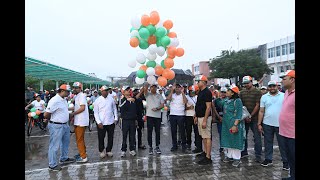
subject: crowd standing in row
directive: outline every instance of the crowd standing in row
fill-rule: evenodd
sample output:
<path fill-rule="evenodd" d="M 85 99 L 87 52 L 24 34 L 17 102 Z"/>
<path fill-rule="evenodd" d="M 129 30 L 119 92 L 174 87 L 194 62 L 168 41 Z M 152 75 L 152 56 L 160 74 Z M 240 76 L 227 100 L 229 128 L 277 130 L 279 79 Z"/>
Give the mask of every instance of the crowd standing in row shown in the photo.
<path fill-rule="evenodd" d="M 141 89 L 128 87 L 119 89 L 105 86 L 100 87 L 100 91 L 87 89 L 82 93 L 82 84 L 78 82 L 73 83 L 73 95 L 69 85 L 64 84 L 59 87 L 56 94 L 47 91 L 43 94 L 36 94 L 36 100 L 32 101 L 31 93 L 32 89 L 25 95 L 28 102 L 26 109 L 32 106 L 44 112 L 44 118 L 49 120 L 48 128 L 50 135 L 50 140 L 48 156 L 50 170 L 60 170 L 61 168 L 57 162 L 57 153 L 60 146 L 61 150 L 60 163 L 76 162 L 83 163 L 88 161 L 84 139 L 85 128 L 89 123 L 90 104 L 91 104 L 97 126 L 100 157 L 113 156 L 112 150 L 115 125 L 121 121 L 122 138 L 121 157 L 126 156 L 127 146 L 127 139 L 129 135 L 129 152 L 131 156 L 136 156 L 136 132 L 138 132 L 138 149 L 145 150 L 146 146 L 142 144 L 142 131 L 145 119 L 147 123 L 147 137 L 150 156 L 154 153 L 161 154 L 160 145 L 160 130 L 164 108 L 166 108 L 171 129 L 172 143 L 171 152 L 177 151 L 180 146 L 182 152 L 190 151 L 192 142 L 192 131 L 193 129 L 195 149 L 191 151 L 195 153 L 200 159 L 197 163 L 202 165 L 211 164 L 212 134 L 212 124 L 216 122 L 220 143 L 219 151 L 225 154 L 224 163 L 231 162 L 233 166 L 238 167 L 241 163 L 241 158 L 248 157 L 248 133 L 251 128 L 253 135 L 254 143 L 255 161 L 266 167 L 272 165 L 273 143 L 274 134 L 276 135 L 281 156 L 284 170 L 290 170 L 290 179 L 294 179 L 295 174 L 295 70 L 288 70 L 282 77 L 282 90 L 277 82 L 269 81 L 267 87 L 263 86 L 259 89 L 253 86 L 252 77 L 248 76 L 243 77 L 242 81 L 244 88 L 240 90 L 235 84 L 215 90 L 213 86 L 207 87 L 208 78 L 201 76 L 196 80 L 197 84 L 191 86 L 174 83 L 166 88 L 159 87 L 155 84 L 150 85 L 146 83 Z M 76 141 L 79 153 L 72 158 L 68 156 L 68 149 L 70 141 L 70 128 L 67 122 L 74 118 Z M 243 105 L 251 115 L 243 119 Z M 66 100 L 72 96 L 74 107 L 69 107 Z M 262 161 L 262 136 L 264 136 L 264 161 Z M 152 134 L 155 129 L 155 146 L 153 146 Z M 107 133 L 107 147 L 103 142 Z"/>

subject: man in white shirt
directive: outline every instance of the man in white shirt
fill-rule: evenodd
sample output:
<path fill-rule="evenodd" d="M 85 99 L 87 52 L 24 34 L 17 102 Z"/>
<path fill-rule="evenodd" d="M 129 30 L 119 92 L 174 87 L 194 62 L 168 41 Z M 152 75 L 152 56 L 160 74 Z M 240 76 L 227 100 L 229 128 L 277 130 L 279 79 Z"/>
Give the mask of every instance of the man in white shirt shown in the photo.
<path fill-rule="evenodd" d="M 25 110 L 29 110 L 27 109 L 31 106 L 40 111 L 41 113 L 39 115 L 39 122 L 43 122 L 43 128 L 42 125 L 39 125 L 40 129 L 44 130 L 45 131 L 46 131 L 47 121 L 44 119 L 43 114 L 45 110 L 45 101 L 43 100 L 41 100 L 41 98 L 40 94 L 35 94 L 36 99 L 34 100 L 29 104 L 25 107 Z"/>
<path fill-rule="evenodd" d="M 174 84 L 172 87 L 171 91 L 167 98 L 167 99 L 171 101 L 170 104 L 170 122 L 171 128 L 172 142 L 172 146 L 171 151 L 176 151 L 177 149 L 177 126 L 179 126 L 179 134 L 181 135 L 181 139 L 182 151 L 185 152 L 186 150 L 186 142 L 185 113 L 185 104 L 187 103 L 187 99 L 182 89 L 182 85 L 178 84 Z"/>
<path fill-rule="evenodd" d="M 69 119 L 68 104 L 66 98 L 69 94 L 71 90 L 70 85 L 62 84 L 59 88 L 56 95 L 49 100 L 48 105 L 44 114 L 44 118 L 49 119 L 48 129 L 50 134 L 49 147 L 48 155 L 49 163 L 49 170 L 55 171 L 59 171 L 62 169 L 57 162 L 57 158 L 59 147 L 61 151 L 60 156 L 60 163 L 67 163 L 74 162 L 74 159 L 68 157 L 68 150 L 70 142 L 70 128 L 68 124 Z"/>
<path fill-rule="evenodd" d="M 107 155 L 111 157 L 114 155 L 111 151 L 113 146 L 113 138 L 114 134 L 115 122 L 118 121 L 118 115 L 116 105 L 114 100 L 113 97 L 107 95 L 110 88 L 109 88 L 105 86 L 102 86 L 100 90 L 101 90 L 101 96 L 95 101 L 94 106 L 94 114 L 96 122 L 98 126 L 98 137 L 99 147 L 100 157 L 103 158 Z M 105 147 L 104 143 L 104 139 L 107 131 L 108 135 L 108 143 L 106 148 L 106 152 L 104 152 Z"/>
<path fill-rule="evenodd" d="M 88 104 L 86 99 L 87 97 L 82 91 L 82 84 L 79 82 L 74 82 L 73 85 L 73 93 L 75 94 L 74 101 L 74 112 L 73 112 L 69 115 L 74 118 L 74 128 L 76 139 L 77 147 L 79 152 L 80 153 L 75 156 L 76 162 L 80 163 L 84 163 L 88 161 L 87 155 L 86 152 L 86 148 L 85 144 L 84 137 L 86 126 L 90 125 L 89 124 L 89 119 Z"/>

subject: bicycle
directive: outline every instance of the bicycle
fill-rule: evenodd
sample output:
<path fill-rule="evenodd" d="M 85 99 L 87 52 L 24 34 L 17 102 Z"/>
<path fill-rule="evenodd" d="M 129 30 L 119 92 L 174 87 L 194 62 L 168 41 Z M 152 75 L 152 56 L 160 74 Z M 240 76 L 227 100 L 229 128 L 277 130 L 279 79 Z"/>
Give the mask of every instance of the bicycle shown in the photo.
<path fill-rule="evenodd" d="M 27 135 L 30 136 L 33 128 L 35 125 L 36 124 L 41 130 L 45 130 L 44 129 L 43 123 L 40 118 L 34 119 L 33 117 L 29 117 L 28 115 L 27 130 Z"/>
<path fill-rule="evenodd" d="M 88 128 L 90 132 L 93 130 L 93 125 L 95 122 L 95 118 L 93 112 L 91 113 L 89 113 L 89 124 Z"/>
<path fill-rule="evenodd" d="M 70 129 L 70 133 L 74 133 L 75 132 L 74 127 L 74 118 L 75 117 L 71 118 L 68 122 Z"/>

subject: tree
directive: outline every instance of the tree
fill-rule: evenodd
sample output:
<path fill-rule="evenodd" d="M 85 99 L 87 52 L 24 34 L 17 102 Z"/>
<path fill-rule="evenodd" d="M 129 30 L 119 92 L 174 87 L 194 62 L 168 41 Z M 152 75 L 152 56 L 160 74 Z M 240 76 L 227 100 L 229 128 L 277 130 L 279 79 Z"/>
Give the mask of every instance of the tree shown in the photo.
<path fill-rule="evenodd" d="M 210 74 L 210 78 L 225 78 L 229 79 L 239 76 L 240 80 L 244 76 L 248 75 L 257 79 L 261 79 L 265 74 L 269 74 L 273 73 L 273 70 L 269 68 L 265 61 L 261 57 L 257 49 L 252 49 L 248 50 L 242 50 L 238 52 L 232 51 L 223 50 L 220 56 L 211 59 L 209 63 L 209 67 L 212 71 Z"/>

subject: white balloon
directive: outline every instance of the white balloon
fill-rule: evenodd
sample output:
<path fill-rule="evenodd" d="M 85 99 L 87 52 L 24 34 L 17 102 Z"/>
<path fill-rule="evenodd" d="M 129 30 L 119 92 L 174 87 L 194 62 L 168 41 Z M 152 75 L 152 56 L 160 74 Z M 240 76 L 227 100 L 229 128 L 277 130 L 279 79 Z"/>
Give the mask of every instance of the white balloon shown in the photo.
<path fill-rule="evenodd" d="M 150 85 L 155 84 L 156 80 L 155 76 L 151 75 L 153 76 L 149 76 L 147 77 L 147 81 Z"/>
<path fill-rule="evenodd" d="M 163 20 L 161 18 L 159 21 L 155 26 L 156 28 L 163 27 Z"/>
<path fill-rule="evenodd" d="M 170 38 L 170 40 L 171 40 L 169 45 L 167 46 L 170 47 L 170 46 L 177 47 L 179 44 L 179 40 L 176 38 Z"/>
<path fill-rule="evenodd" d="M 146 61 L 146 56 L 142 53 L 138 53 L 136 57 L 136 61 L 141 64 L 144 64 Z"/>
<path fill-rule="evenodd" d="M 157 48 L 157 54 L 162 57 L 165 53 L 165 51 L 164 47 L 160 46 L 158 47 Z"/>
<path fill-rule="evenodd" d="M 144 108 L 146 107 L 147 103 L 145 100 L 142 100 L 142 101 Z"/>
<path fill-rule="evenodd" d="M 149 53 L 151 54 L 155 54 L 157 52 L 157 48 L 156 44 L 151 44 L 148 48 Z"/>
<path fill-rule="evenodd" d="M 35 112 L 31 112 L 31 116 L 33 117 L 37 114 Z"/>
<path fill-rule="evenodd" d="M 134 68 L 136 65 L 136 61 L 134 60 L 132 60 L 128 62 L 128 66 L 132 68 Z"/>
<path fill-rule="evenodd" d="M 132 32 L 131 30 L 130 37 L 138 37 L 140 39 L 141 38 L 138 31 L 137 30 L 133 30 Z"/>
<path fill-rule="evenodd" d="M 75 107 L 73 106 L 75 105 L 71 103 L 70 105 L 69 103 L 69 108 Z"/>
<path fill-rule="evenodd" d="M 148 53 L 147 55 L 147 59 L 151 61 L 154 61 L 157 57 L 157 55 L 155 54 Z"/>
<path fill-rule="evenodd" d="M 139 16 L 135 16 L 131 18 L 131 23 L 132 27 L 136 28 L 134 29 L 139 29 L 141 25 L 141 20 Z"/>
<path fill-rule="evenodd" d="M 152 67 L 148 67 L 146 71 L 146 74 L 149 76 L 151 76 L 155 75 L 155 69 Z"/>
<path fill-rule="evenodd" d="M 145 79 L 143 78 L 136 77 L 135 80 L 136 83 L 139 84 L 143 84 L 145 81 Z"/>

